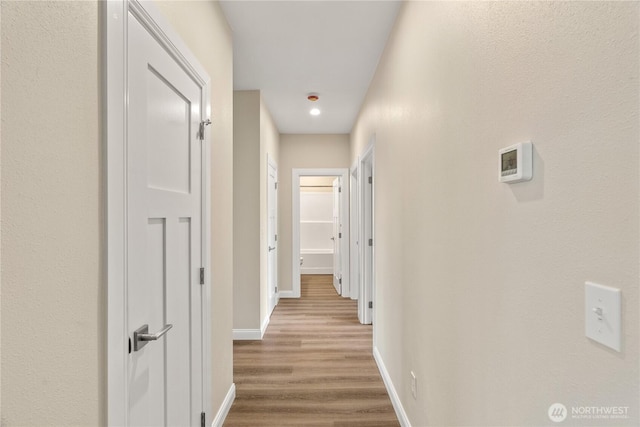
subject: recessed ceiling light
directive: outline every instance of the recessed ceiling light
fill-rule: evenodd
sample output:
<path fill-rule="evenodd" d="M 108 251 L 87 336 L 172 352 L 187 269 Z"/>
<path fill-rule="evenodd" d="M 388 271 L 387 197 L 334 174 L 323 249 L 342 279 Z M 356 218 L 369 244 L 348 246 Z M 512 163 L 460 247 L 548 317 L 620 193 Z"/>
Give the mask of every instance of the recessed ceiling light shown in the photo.
<path fill-rule="evenodd" d="M 320 115 L 321 111 L 317 108 L 314 108 L 310 110 L 310 114 L 314 116 L 316 116 Z"/>

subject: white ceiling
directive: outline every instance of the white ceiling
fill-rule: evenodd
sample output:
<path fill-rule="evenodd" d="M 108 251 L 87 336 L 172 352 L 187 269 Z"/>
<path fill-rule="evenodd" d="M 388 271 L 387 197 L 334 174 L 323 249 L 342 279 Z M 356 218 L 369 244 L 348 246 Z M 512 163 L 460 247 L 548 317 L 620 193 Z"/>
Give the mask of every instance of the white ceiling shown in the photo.
<path fill-rule="evenodd" d="M 234 56 L 234 90 L 261 90 L 263 98 L 281 133 L 317 134 L 322 133 L 350 133 L 396 17 L 400 2 L 396 1 L 221 1 L 221 5 L 233 32 Z M 318 93 L 320 100 L 314 103 L 307 100 L 307 95 L 312 92 Z M 313 106 L 321 109 L 321 115 L 313 117 L 308 113 Z"/>

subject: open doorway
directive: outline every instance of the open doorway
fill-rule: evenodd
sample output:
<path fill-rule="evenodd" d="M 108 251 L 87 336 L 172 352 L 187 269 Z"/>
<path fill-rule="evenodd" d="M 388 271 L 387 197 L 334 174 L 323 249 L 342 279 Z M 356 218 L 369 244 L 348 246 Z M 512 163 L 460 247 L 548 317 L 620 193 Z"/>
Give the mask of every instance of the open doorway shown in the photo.
<path fill-rule="evenodd" d="M 300 267 L 301 281 L 306 276 L 331 276 L 331 281 L 338 294 L 342 294 L 342 272 L 340 260 L 340 243 L 343 225 L 340 216 L 340 204 L 341 180 L 339 176 L 301 176 L 300 181 Z"/>
<path fill-rule="evenodd" d="M 293 292 L 295 297 L 301 297 L 301 277 L 331 282 L 337 294 L 346 297 L 351 297 L 349 274 L 349 173 L 348 169 L 294 169 L 292 180 L 292 210 L 293 240 L 292 245 L 293 261 Z"/>

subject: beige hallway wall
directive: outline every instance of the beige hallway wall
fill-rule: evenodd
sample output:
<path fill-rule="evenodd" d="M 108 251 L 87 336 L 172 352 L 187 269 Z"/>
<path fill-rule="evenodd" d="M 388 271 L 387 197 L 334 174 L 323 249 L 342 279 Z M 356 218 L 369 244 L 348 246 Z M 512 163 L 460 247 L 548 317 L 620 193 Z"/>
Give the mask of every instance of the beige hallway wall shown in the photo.
<path fill-rule="evenodd" d="M 234 272 L 233 299 L 233 329 L 258 329 L 260 324 L 260 263 L 261 219 L 259 215 L 261 198 L 259 185 L 260 179 L 260 91 L 234 91 L 234 144 L 233 148 L 234 178 L 233 190 L 234 226 L 233 230 L 234 242 L 233 262 Z"/>
<path fill-rule="evenodd" d="M 97 425 L 106 423 L 106 305 L 102 247 L 103 209 L 101 153 L 98 2 L 4 2 L 0 3 L 2 18 L 2 61 L 1 78 L 2 100 L 2 336 L 2 425 Z"/>
<path fill-rule="evenodd" d="M 268 246 L 267 233 L 267 155 L 277 163 L 279 148 L 279 132 L 262 98 L 260 90 L 234 91 L 234 261 L 234 319 L 233 326 L 234 330 L 260 330 L 268 315 L 267 250 Z"/>
<path fill-rule="evenodd" d="M 280 139 L 279 192 L 278 196 L 279 218 L 278 260 L 279 266 L 279 291 L 292 291 L 292 216 L 291 181 L 293 168 L 350 168 L 349 147 L 349 135 L 340 134 L 334 135 L 329 134 L 320 135 L 283 134 Z"/>
<path fill-rule="evenodd" d="M 599 419 L 579 425 L 637 425 L 639 421 L 638 291 L 639 253 L 638 2 L 405 2 L 352 133 L 352 159 L 376 136 L 376 261 L 375 342 L 413 425 L 551 425 L 546 410 L 556 401 L 571 406 L 630 406 L 629 419 L 605 423 Z M 589 280 L 623 290 L 623 350 L 619 353 L 595 343 L 584 336 L 584 282 Z M 510 185 L 497 182 L 497 150 L 526 139 L 534 142 L 534 176 L 531 182 Z M 409 379 L 412 369 L 419 379 L 417 400 L 411 396 Z"/>

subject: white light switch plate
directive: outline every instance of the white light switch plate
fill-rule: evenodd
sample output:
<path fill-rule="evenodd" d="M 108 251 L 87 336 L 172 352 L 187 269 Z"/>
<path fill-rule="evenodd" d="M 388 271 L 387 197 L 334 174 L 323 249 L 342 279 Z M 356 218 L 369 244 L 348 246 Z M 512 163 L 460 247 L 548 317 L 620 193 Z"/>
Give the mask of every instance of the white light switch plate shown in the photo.
<path fill-rule="evenodd" d="M 589 282 L 585 282 L 585 326 L 586 336 L 591 339 L 616 350 L 621 351 L 621 290 Z"/>

